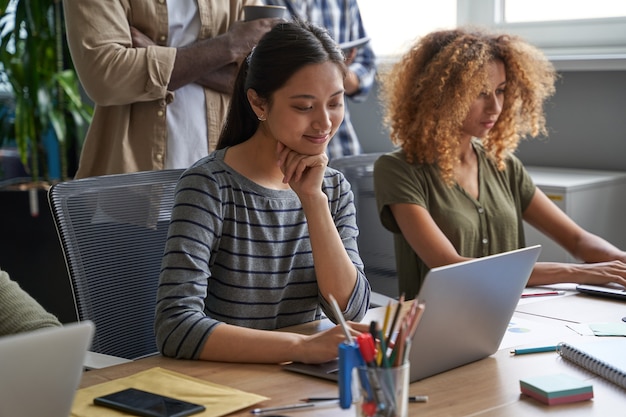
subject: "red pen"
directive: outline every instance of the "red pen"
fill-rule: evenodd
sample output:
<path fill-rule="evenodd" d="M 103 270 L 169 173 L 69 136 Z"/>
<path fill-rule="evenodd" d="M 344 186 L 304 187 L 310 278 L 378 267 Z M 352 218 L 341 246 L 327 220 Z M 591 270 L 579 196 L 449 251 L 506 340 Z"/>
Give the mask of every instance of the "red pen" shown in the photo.
<path fill-rule="evenodd" d="M 378 380 L 376 357 L 376 351 L 374 339 L 370 333 L 362 333 L 357 336 L 357 344 L 362 357 L 367 367 L 367 375 L 372 391 L 373 401 L 364 401 L 362 405 L 362 410 L 364 415 L 370 417 L 375 415 L 377 411 L 387 410 L 388 405 L 386 403 L 380 381 Z"/>
<path fill-rule="evenodd" d="M 548 292 L 529 293 L 525 293 L 520 296 L 523 298 L 525 298 L 539 296 L 561 295 L 563 295 L 565 291 L 546 291 Z"/>

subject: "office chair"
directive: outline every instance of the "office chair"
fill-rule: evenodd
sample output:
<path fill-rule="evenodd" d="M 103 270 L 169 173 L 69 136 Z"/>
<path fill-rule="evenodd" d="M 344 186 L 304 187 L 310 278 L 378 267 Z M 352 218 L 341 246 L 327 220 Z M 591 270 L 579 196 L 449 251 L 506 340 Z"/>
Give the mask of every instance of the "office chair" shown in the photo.
<path fill-rule="evenodd" d="M 74 180 L 53 185 L 48 192 L 49 202 L 69 273 L 78 320 L 93 320 L 95 328 L 91 351 L 101 354 L 132 360 L 156 353 L 157 349 L 153 327 L 157 286 L 176 183 L 183 170 L 165 170 L 111 175 Z"/>
<path fill-rule="evenodd" d="M 365 273 L 372 288 L 372 306 L 385 305 L 389 297 L 397 299 L 399 291 L 396 270 L 393 234 L 384 228 L 380 221 L 373 186 L 373 163 L 384 153 L 367 153 L 336 158 L 330 161 L 329 165 L 342 172 L 351 185 L 354 196 L 354 202 L 357 213 L 357 224 L 359 228 L 358 246 L 360 254 L 365 266 Z"/>

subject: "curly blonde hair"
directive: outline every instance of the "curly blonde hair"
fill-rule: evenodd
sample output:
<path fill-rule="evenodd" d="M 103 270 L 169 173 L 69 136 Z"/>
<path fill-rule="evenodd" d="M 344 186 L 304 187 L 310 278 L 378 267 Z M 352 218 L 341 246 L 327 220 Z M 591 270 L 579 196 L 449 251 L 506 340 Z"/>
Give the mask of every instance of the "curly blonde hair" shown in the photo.
<path fill-rule="evenodd" d="M 473 28 L 460 28 L 452 30 L 436 31 L 421 38 L 388 73 L 380 73 L 381 95 L 385 109 L 384 123 L 390 128 L 392 142 L 403 149 L 409 162 L 436 164 L 444 181 L 450 185 L 454 183 L 454 168 L 458 162 L 459 140 L 462 125 L 473 102 L 487 86 L 487 64 L 497 59 L 504 63 L 506 74 L 506 86 L 502 111 L 495 125 L 481 141 L 489 157 L 494 160 L 500 170 L 504 168 L 504 161 L 516 148 L 521 138 L 546 134 L 543 104 L 555 91 L 556 71 L 540 50 L 515 36 L 503 34 L 492 34 L 483 29 Z"/>

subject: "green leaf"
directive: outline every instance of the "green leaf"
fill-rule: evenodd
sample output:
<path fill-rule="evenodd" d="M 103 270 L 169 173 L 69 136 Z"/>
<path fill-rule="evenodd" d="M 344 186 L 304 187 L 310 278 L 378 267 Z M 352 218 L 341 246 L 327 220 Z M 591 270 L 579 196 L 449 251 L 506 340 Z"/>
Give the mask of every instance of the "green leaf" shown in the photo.
<path fill-rule="evenodd" d="M 62 13 L 60 0 L 15 0 L 14 12 L 7 13 L 7 7 L 14 0 L 0 0 L 0 70 L 4 69 L 7 78 L 13 90 L 15 103 L 15 122 L 13 126 L 6 122 L 0 134 L 4 138 L 15 138 L 21 159 L 36 181 L 39 176 L 39 152 L 43 149 L 42 137 L 49 129 L 53 129 L 62 150 L 61 167 L 67 167 L 65 151 L 68 141 L 73 141 L 81 147 L 87 124 L 91 123 L 93 111 L 90 105 L 83 103 L 79 90 L 79 82 L 71 62 L 68 68 L 63 68 L 63 58 L 57 54 L 67 50 L 62 36 L 64 32 Z M 62 177 L 67 178 L 67 172 L 63 171 Z"/>

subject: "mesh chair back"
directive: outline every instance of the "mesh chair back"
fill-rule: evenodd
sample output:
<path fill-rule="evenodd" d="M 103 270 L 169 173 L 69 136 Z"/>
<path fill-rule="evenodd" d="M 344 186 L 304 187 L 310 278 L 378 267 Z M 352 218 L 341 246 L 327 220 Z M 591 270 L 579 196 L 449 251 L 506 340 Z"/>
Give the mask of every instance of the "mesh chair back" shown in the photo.
<path fill-rule="evenodd" d="M 48 198 L 68 268 L 78 319 L 94 321 L 96 329 L 91 350 L 95 352 L 131 359 L 135 359 L 158 352 L 153 329 L 156 294 L 161 263 L 174 197 L 174 188 L 183 170 L 164 170 L 103 176 L 74 180 L 57 184 L 50 188 Z"/>
<path fill-rule="evenodd" d="M 359 234 L 358 241 L 360 254 L 365 266 L 365 272 L 373 291 L 393 298 L 398 297 L 398 286 L 397 282 L 393 234 L 384 228 L 380 222 L 374 190 L 373 177 L 374 162 L 384 153 L 368 153 L 337 158 L 330 161 L 330 166 L 342 172 L 351 185 L 354 196 L 355 205 L 357 212 L 357 224 L 359 228 Z"/>

